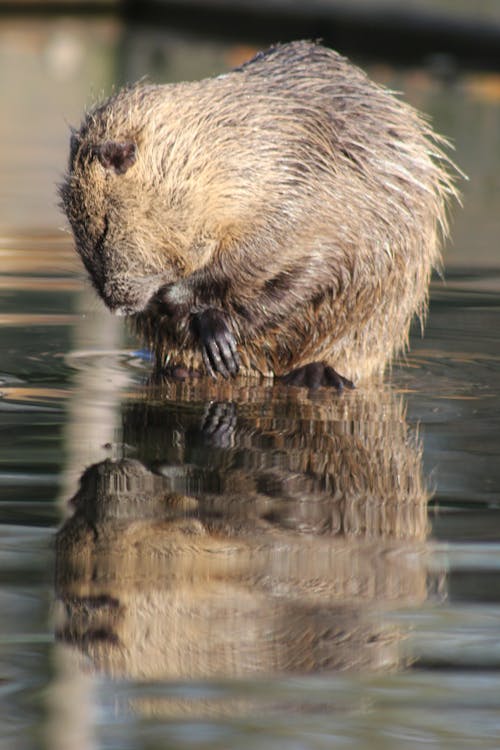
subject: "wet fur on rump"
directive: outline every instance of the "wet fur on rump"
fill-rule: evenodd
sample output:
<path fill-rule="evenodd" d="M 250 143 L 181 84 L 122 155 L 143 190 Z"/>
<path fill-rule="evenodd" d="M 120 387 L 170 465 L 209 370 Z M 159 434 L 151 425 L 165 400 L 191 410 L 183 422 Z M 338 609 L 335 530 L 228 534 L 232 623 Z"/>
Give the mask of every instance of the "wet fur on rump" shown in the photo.
<path fill-rule="evenodd" d="M 62 203 L 75 235 L 77 248 L 99 294 L 111 309 L 133 316 L 136 327 L 155 350 L 159 364 L 169 361 L 187 368 L 203 369 L 199 346 L 189 324 L 190 316 L 209 308 L 222 311 L 237 344 L 244 369 L 278 375 L 319 359 L 353 380 L 381 373 L 394 356 L 406 348 L 411 318 L 425 313 L 431 270 L 440 263 L 441 242 L 447 231 L 446 205 L 456 193 L 451 176 L 455 169 L 442 150 L 443 142 L 418 113 L 336 53 L 308 42 L 297 42 L 269 49 L 229 74 L 196 82 L 171 85 L 139 85 L 123 90 L 88 113 L 79 131 L 73 134 L 69 171 L 61 189 Z M 167 288 L 167 307 L 154 300 L 159 288 Z M 118 144 L 125 154 L 123 162 L 108 144 Z"/>

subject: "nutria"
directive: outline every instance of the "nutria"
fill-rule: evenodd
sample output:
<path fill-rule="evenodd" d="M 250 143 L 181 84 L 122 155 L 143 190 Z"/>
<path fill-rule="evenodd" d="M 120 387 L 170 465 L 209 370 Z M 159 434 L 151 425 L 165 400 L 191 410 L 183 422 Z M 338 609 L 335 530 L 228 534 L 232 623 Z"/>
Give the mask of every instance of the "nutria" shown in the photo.
<path fill-rule="evenodd" d="M 441 149 L 442 142 L 417 112 L 335 52 L 313 43 L 301 41 L 273 47 L 228 74 L 195 82 L 165 85 L 138 84 L 122 90 L 91 110 L 71 139 L 69 172 L 61 188 L 62 203 L 74 233 L 78 251 L 98 293 L 113 312 L 131 317 L 156 353 L 157 364 L 178 378 L 202 372 L 227 376 L 242 370 L 281 377 L 289 384 L 342 386 L 380 372 L 406 346 L 411 317 L 425 313 L 431 269 L 439 264 L 441 239 L 447 232 L 446 203 L 455 194 L 452 164 Z"/>

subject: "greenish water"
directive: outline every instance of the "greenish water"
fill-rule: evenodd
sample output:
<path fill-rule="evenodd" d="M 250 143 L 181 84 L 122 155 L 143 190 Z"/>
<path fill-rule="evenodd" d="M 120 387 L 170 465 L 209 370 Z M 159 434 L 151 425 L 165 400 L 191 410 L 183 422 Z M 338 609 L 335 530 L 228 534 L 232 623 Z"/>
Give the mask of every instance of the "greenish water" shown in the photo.
<path fill-rule="evenodd" d="M 500 734 L 500 504 L 500 265 L 498 261 L 499 88 L 495 76 L 463 76 L 449 87 L 424 71 L 396 71 L 376 66 L 371 74 L 406 92 L 456 143 L 457 159 L 471 179 L 464 187 L 464 209 L 455 220 L 444 280 L 435 280 L 425 338 L 415 329 L 407 365 L 397 368 L 383 392 L 360 389 L 339 399 L 323 393 L 312 398 L 257 384 L 146 387 L 148 364 L 112 317 L 102 310 L 84 280 L 55 206 L 53 185 L 66 159 L 66 118 L 74 123 L 90 92 L 150 70 L 159 78 L 193 77 L 219 70 L 245 52 L 239 48 L 138 30 L 125 33 L 113 22 L 78 24 L 59 21 L 20 26 L 11 21 L 0 24 L 0 54 L 4 62 L 3 92 L 16 116 L 2 125 L 4 141 L 13 147 L 2 154 L 0 260 L 0 663 L 0 748 L 214 748 L 495 748 Z M 45 108 L 37 115 L 14 96 L 31 82 Z"/>

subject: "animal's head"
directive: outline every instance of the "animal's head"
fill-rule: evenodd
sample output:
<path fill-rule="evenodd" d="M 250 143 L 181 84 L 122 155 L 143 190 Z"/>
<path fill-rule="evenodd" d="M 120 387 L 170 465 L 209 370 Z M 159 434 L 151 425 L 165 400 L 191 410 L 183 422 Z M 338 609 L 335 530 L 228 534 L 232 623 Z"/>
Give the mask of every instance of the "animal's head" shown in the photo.
<path fill-rule="evenodd" d="M 174 212 L 170 211 L 162 187 L 162 176 L 153 158 L 147 134 L 134 120 L 133 114 L 141 111 L 138 96 L 133 90 L 128 96 L 121 94 L 92 111 L 85 119 L 80 129 L 72 132 L 68 172 L 60 188 L 61 204 L 73 231 L 77 250 L 98 293 L 110 310 L 119 314 L 131 314 L 144 310 L 154 293 L 163 285 L 177 280 L 183 273 L 186 241 L 177 227 Z"/>

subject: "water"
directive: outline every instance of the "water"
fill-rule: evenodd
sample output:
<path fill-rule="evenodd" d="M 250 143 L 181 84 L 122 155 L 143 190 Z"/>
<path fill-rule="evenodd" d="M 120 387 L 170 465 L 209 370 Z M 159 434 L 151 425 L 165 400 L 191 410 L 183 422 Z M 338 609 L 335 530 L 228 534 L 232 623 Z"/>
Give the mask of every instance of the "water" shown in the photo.
<path fill-rule="evenodd" d="M 414 331 L 410 356 L 381 392 L 366 387 L 339 399 L 320 393 L 314 397 L 256 384 L 147 387 L 148 363 L 117 321 L 103 311 L 85 282 L 56 208 L 53 187 L 66 159 L 66 119 L 76 122 L 90 91 L 144 73 L 144 31 L 126 34 L 114 21 L 65 22 L 59 19 L 42 24 L 1 22 L 0 50 L 7 72 L 2 82 L 14 116 L 2 124 L 4 141 L 13 147 L 2 154 L 0 264 L 0 603 L 0 748 L 287 748 L 495 748 L 499 746 L 500 418 L 500 269 L 495 248 L 498 229 L 498 82 L 494 76 L 464 75 L 450 88 L 423 70 L 402 72 L 373 65 L 372 74 L 407 92 L 412 101 L 434 114 L 437 127 L 455 138 L 459 162 L 472 179 L 464 187 L 465 209 L 456 216 L 444 280 L 435 279 L 425 337 Z M 153 74 L 171 78 L 212 73 L 246 52 L 242 48 L 156 33 Z M 37 118 L 13 93 L 34 86 L 48 105 Z M 112 68 L 125 44 L 128 69 Z"/>

